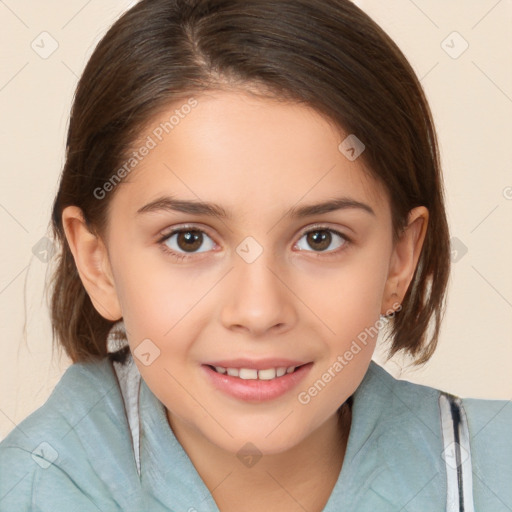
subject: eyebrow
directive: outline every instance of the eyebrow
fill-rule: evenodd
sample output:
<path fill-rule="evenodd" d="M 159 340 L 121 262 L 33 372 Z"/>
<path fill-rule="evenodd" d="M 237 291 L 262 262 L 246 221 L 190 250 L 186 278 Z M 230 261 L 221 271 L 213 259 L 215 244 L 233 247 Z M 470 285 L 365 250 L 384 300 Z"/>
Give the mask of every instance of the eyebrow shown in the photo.
<path fill-rule="evenodd" d="M 195 215 L 202 215 L 213 216 L 228 219 L 232 219 L 233 215 L 225 210 L 222 206 L 212 203 L 200 201 L 186 200 L 182 200 L 167 196 L 156 199 L 137 210 L 138 214 L 158 212 L 163 211 L 180 212 Z M 346 197 L 339 197 L 324 202 L 297 207 L 293 207 L 284 214 L 284 217 L 301 218 L 328 213 L 339 210 L 358 209 L 366 212 L 374 216 L 376 215 L 373 209 L 368 205 L 359 201 Z"/>

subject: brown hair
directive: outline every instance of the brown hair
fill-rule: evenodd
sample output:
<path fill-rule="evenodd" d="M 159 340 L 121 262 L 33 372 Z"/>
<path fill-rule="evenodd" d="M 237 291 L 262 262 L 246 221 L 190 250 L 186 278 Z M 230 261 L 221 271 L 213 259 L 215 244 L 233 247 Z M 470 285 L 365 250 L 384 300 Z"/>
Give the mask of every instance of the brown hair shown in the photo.
<path fill-rule="evenodd" d="M 100 233 L 104 229 L 109 201 L 115 190 L 100 200 L 94 192 L 113 176 L 149 121 L 170 103 L 202 91 L 229 87 L 260 88 L 269 97 L 298 102 L 311 106 L 348 133 L 354 134 L 367 146 L 361 157 L 369 173 L 381 183 L 390 200 L 395 241 L 406 224 L 408 211 L 423 204 L 429 211 L 429 225 L 418 265 L 399 312 L 390 320 L 390 356 L 401 350 L 408 352 L 420 365 L 431 356 L 436 346 L 445 305 L 445 297 L 450 268 L 449 232 L 446 218 L 437 140 L 431 113 L 422 88 L 412 68 L 398 47 L 372 19 L 348 0 L 142 0 L 116 22 L 97 46 L 78 83 L 71 114 L 67 143 L 66 159 L 52 213 L 53 232 L 61 247 L 52 281 L 51 312 L 54 335 L 74 362 L 106 357 L 106 336 L 113 323 L 101 317 L 94 308 L 81 282 L 63 231 L 62 212 L 69 204 L 80 207 L 91 230 Z"/>

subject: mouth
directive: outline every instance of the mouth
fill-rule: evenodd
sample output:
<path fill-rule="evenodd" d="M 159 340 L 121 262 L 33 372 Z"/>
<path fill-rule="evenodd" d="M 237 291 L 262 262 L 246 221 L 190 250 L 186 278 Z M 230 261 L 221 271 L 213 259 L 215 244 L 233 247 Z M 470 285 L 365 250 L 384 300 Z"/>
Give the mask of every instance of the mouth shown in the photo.
<path fill-rule="evenodd" d="M 266 367 L 265 363 L 261 369 L 252 368 L 223 366 L 208 364 L 201 365 L 207 380 L 215 389 L 223 394 L 242 401 L 256 403 L 273 400 L 286 394 L 298 386 L 309 373 L 314 363 L 309 363 L 287 366 Z"/>
<path fill-rule="evenodd" d="M 222 366 L 206 365 L 218 374 L 225 375 L 243 380 L 258 380 L 267 381 L 276 379 L 295 372 L 296 370 L 310 363 L 306 363 L 304 364 L 298 365 L 271 367 L 264 369 L 244 368 L 224 367 Z"/>

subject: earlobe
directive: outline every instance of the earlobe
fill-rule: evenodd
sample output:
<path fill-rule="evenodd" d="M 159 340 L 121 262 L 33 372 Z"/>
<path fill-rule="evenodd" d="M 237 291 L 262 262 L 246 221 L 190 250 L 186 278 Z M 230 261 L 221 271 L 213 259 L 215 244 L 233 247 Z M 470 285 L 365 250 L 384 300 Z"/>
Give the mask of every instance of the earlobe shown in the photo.
<path fill-rule="evenodd" d="M 419 259 L 427 231 L 429 214 L 425 207 L 421 206 L 413 209 L 409 212 L 408 223 L 395 245 L 391 259 L 388 276 L 383 297 L 382 308 L 381 314 L 389 314 L 394 309 L 393 304 L 401 304 L 414 275 Z"/>
<path fill-rule="evenodd" d="M 123 317 L 116 291 L 107 251 L 105 245 L 100 237 L 90 231 L 86 223 L 81 209 L 75 206 L 70 206 L 63 209 L 62 220 L 66 237 L 76 265 L 81 281 L 98 313 L 108 320 L 114 321 Z"/>

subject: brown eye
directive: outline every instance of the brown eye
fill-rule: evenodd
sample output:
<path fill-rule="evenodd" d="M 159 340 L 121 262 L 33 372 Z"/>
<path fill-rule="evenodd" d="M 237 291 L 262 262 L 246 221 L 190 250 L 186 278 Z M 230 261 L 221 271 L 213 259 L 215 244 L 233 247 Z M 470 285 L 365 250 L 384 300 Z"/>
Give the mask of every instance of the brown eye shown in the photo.
<path fill-rule="evenodd" d="M 325 230 L 319 231 L 314 231 L 307 234 L 307 242 L 309 246 L 317 250 L 322 251 L 327 250 L 332 240 L 332 236 L 330 232 Z"/>
<path fill-rule="evenodd" d="M 325 228 L 318 228 L 316 229 L 305 232 L 297 244 L 300 250 L 309 251 L 308 247 L 314 250 L 309 252 L 337 252 L 337 250 L 348 244 L 349 239 L 340 233 L 334 230 Z M 306 243 L 301 247 L 300 241 L 305 239 Z M 333 248 L 332 245 L 336 245 Z"/>
<path fill-rule="evenodd" d="M 189 253 L 194 253 L 205 252 L 214 248 L 214 241 L 203 231 L 195 229 L 179 229 L 173 231 L 161 241 L 165 246 L 173 252 L 178 254 Z"/>
<path fill-rule="evenodd" d="M 178 233 L 177 239 L 176 241 L 179 248 L 187 252 L 193 252 L 200 248 L 203 239 L 202 234 L 198 231 L 183 231 Z"/>

